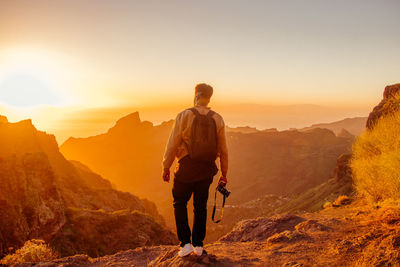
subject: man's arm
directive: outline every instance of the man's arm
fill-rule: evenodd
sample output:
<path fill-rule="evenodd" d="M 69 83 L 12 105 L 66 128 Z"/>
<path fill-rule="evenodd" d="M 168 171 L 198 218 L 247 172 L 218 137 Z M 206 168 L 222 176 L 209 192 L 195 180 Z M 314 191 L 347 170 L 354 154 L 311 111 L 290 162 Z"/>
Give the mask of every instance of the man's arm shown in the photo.
<path fill-rule="evenodd" d="M 228 152 L 226 140 L 225 128 L 225 124 L 222 118 L 221 117 L 222 125 L 218 131 L 218 148 L 220 160 L 221 175 L 220 182 L 224 182 L 224 186 L 227 182 L 228 162 Z"/>
<path fill-rule="evenodd" d="M 176 155 L 177 150 L 182 141 L 181 120 L 182 113 L 180 113 L 176 118 L 175 122 L 174 123 L 173 129 L 170 135 L 168 143 L 164 154 L 163 165 L 164 170 L 163 177 L 164 181 L 168 182 L 169 180 L 169 170 L 172 165 Z"/>

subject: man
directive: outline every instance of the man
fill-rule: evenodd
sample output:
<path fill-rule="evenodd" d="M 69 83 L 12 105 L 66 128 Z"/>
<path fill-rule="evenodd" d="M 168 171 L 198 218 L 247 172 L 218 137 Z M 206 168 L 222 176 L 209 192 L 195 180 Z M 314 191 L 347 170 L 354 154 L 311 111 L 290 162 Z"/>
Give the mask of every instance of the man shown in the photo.
<path fill-rule="evenodd" d="M 173 194 L 173 204 L 178 237 L 181 243 L 181 247 L 178 255 L 181 257 L 188 255 L 193 252 L 200 257 L 203 253 L 203 242 L 206 232 L 207 206 L 209 188 L 214 176 L 218 171 L 215 161 L 218 156 L 220 160 L 221 176 L 218 182 L 224 186 L 227 184 L 228 156 L 225 133 L 225 125 L 222 117 L 208 107 L 214 89 L 209 85 L 202 83 L 195 86 L 195 92 L 194 107 L 183 111 L 177 115 L 173 129 L 165 152 L 163 164 L 164 169 L 163 174 L 163 180 L 168 183 L 170 179 L 170 168 L 175 158 L 178 160 L 172 192 Z M 188 223 L 187 204 L 193 193 L 194 219 L 193 227 L 191 233 Z"/>

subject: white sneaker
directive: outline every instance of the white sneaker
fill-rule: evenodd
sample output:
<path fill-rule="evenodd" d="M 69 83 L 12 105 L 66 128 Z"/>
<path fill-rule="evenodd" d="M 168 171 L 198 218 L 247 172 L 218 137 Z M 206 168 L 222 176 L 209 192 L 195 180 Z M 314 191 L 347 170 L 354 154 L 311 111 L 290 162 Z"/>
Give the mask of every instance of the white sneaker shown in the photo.
<path fill-rule="evenodd" d="M 201 256 L 203 253 L 203 247 L 199 246 L 193 248 L 194 253 L 198 256 Z"/>
<path fill-rule="evenodd" d="M 193 248 L 191 244 L 189 243 L 185 244 L 182 248 L 181 246 L 179 253 L 178 251 L 178 256 L 181 257 L 183 257 L 189 255 L 192 251 L 193 253 Z"/>

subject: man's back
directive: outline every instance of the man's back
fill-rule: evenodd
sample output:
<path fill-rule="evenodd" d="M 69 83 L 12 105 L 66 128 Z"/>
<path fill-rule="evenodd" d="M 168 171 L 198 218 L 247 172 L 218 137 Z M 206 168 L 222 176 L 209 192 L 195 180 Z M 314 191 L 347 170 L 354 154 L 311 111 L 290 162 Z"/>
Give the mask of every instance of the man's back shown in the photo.
<path fill-rule="evenodd" d="M 190 154 L 188 148 L 189 147 L 192 129 L 193 122 L 195 115 L 191 110 L 187 109 L 178 114 L 176 118 L 174 128 L 172 132 L 165 152 L 163 166 L 164 164 L 164 168 L 169 168 L 176 157 L 179 160 Z M 228 165 L 227 150 L 225 132 L 225 124 L 223 119 L 221 115 L 216 112 L 215 111 L 212 117 L 215 121 L 217 133 L 217 152 L 218 152 L 217 156 L 220 157 L 221 167 L 221 172 L 226 173 Z M 211 110 L 208 106 L 198 106 L 200 105 L 194 107 L 200 114 L 205 115 Z"/>

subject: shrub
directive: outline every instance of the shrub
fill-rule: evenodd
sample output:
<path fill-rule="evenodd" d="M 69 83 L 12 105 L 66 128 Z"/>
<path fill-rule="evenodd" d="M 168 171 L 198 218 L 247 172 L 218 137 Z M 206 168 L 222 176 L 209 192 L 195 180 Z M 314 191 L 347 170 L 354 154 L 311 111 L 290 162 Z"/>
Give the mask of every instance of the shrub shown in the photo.
<path fill-rule="evenodd" d="M 57 253 L 52 250 L 43 240 L 37 240 L 33 239 L 26 242 L 23 247 L 19 249 L 13 254 L 8 255 L 3 258 L 0 262 L 0 264 L 9 265 L 13 265 L 13 264 L 30 262 L 35 263 L 45 261 L 49 261 L 54 259 L 58 257 Z"/>
<path fill-rule="evenodd" d="M 373 202 L 377 202 L 391 199 L 400 200 L 400 112 L 395 113 L 381 118 L 376 124 L 373 130 L 364 132 L 357 140 L 353 146 L 353 157 L 351 163 L 355 187 L 359 195 L 364 197 Z"/>

